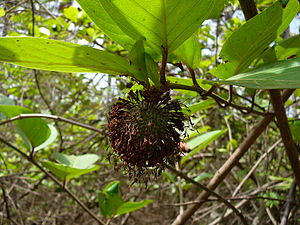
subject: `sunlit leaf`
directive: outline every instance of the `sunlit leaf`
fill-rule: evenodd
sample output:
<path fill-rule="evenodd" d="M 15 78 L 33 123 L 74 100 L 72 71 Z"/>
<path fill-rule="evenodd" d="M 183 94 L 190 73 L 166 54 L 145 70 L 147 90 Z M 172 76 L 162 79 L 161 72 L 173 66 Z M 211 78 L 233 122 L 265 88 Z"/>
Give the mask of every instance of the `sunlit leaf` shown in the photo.
<path fill-rule="evenodd" d="M 193 69 L 200 67 L 201 59 L 201 53 L 202 47 L 197 38 L 193 35 L 188 39 L 174 51 L 174 53 L 177 57 L 180 60 L 188 66 Z"/>
<path fill-rule="evenodd" d="M 228 77 L 241 72 L 245 71 L 254 59 L 260 56 L 263 52 L 269 45 L 273 41 L 277 38 L 277 36 L 283 32 L 297 13 L 299 10 L 299 4 L 297 0 L 290 0 L 287 6 L 284 9 L 280 3 L 281 2 L 275 2 L 272 6 L 265 10 L 261 13 L 248 21 L 229 37 L 224 44 L 220 54 L 223 58 L 229 60 L 233 64 L 235 69 L 232 74 L 225 76 Z"/>
<path fill-rule="evenodd" d="M 77 156 L 73 155 L 68 155 L 60 153 L 54 153 L 53 156 L 58 162 L 67 166 L 74 168 L 80 169 L 84 169 L 88 168 L 96 162 L 99 158 L 99 156 L 95 154 L 86 154 Z"/>
<path fill-rule="evenodd" d="M 45 161 L 41 163 L 44 167 L 48 169 L 59 178 L 64 181 L 68 181 L 73 178 L 78 177 L 82 175 L 99 169 L 99 165 L 95 165 L 90 167 L 91 168 L 83 169 L 79 169 L 70 167 L 62 164 L 56 163 L 49 161 Z"/>
<path fill-rule="evenodd" d="M 100 29 L 114 40 L 126 47 L 127 46 L 132 46 L 134 42 L 142 37 L 146 38 L 145 44 L 151 48 L 157 54 L 161 54 L 163 46 L 172 52 L 194 33 L 199 27 L 204 20 L 208 18 L 217 1 L 215 0 L 198 0 L 194 1 L 186 0 L 168 0 L 164 1 L 158 0 L 147 1 L 141 0 L 128 1 L 124 0 L 101 0 L 97 1 L 89 0 L 79 0 L 78 2 Z M 146 52 L 151 53 L 146 50 Z"/>
<path fill-rule="evenodd" d="M 188 141 L 187 144 L 191 150 L 192 148 L 193 150 L 183 157 L 182 158 L 180 162 L 180 164 L 184 164 L 187 160 L 207 146 L 215 140 L 220 136 L 226 132 L 226 130 L 215 130 L 198 136 Z"/>
<path fill-rule="evenodd" d="M 7 37 L 3 38 L 0 38 L 0 61 L 14 64 L 31 68 L 54 71 L 69 72 L 99 72 L 111 74 L 118 74 L 131 75 L 136 72 L 126 59 L 114 54 L 89 47 L 71 43 L 49 39 L 26 37 Z"/>
<path fill-rule="evenodd" d="M 78 15 L 79 13 L 78 9 L 74 8 L 76 7 L 71 6 L 69 7 L 64 9 L 64 15 L 73 22 L 77 22 Z"/>
<path fill-rule="evenodd" d="M 6 13 L 4 9 L 0 7 L 0 17 L 4 16 Z"/>
<path fill-rule="evenodd" d="M 290 59 L 278 62 L 249 71 L 245 73 L 239 74 L 221 82 L 228 84 L 242 86 L 250 88 L 261 89 L 283 89 L 296 88 L 300 88 L 300 75 L 299 77 L 300 69 L 300 58 L 293 58 L 295 59 Z"/>
<path fill-rule="evenodd" d="M 133 46 L 129 54 L 129 60 L 131 65 L 135 66 L 136 69 L 137 67 L 137 71 L 134 75 L 134 77 L 138 80 L 148 83 L 148 79 L 146 65 L 145 58 L 144 41 L 145 40 L 141 39 L 137 41 L 136 42 Z"/>

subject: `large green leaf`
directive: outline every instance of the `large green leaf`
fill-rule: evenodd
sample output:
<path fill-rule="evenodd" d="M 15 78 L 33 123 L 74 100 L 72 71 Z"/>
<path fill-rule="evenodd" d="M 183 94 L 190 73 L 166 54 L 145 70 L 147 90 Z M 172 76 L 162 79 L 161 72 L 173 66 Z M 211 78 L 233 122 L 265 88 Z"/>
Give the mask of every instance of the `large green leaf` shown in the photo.
<path fill-rule="evenodd" d="M 176 55 L 176 57 L 188 66 L 193 69 L 195 69 L 199 67 L 200 66 L 201 58 L 201 53 L 202 47 L 197 38 L 193 35 L 188 39 L 180 46 L 174 51 L 174 55 Z"/>
<path fill-rule="evenodd" d="M 104 9 L 100 1 L 101 0 L 77 0 L 77 1 L 94 23 L 107 35 L 113 40 L 114 40 L 124 47 L 125 49 L 130 50 L 136 41 L 140 39 L 138 35 L 135 40 L 129 36 L 123 31 L 118 26 L 111 17 Z"/>
<path fill-rule="evenodd" d="M 248 21 L 235 32 L 230 36 L 224 44 L 220 54 L 223 58 L 229 60 L 234 66 L 234 71 L 229 76 L 245 71 L 254 59 L 260 56 L 263 52 L 276 37 L 284 31 L 299 10 L 299 4 L 297 0 L 290 0 L 287 6 L 283 9 L 280 2 L 277 2 L 267 9 L 258 15 Z"/>
<path fill-rule="evenodd" d="M 215 140 L 220 136 L 226 132 L 226 130 L 215 130 L 198 136 L 188 141 L 187 144 L 191 150 L 192 148 L 193 150 L 183 157 L 182 158 L 180 162 L 180 164 L 184 164 L 188 159 L 194 155 L 207 146 Z"/>
<path fill-rule="evenodd" d="M 293 58 L 295 59 L 290 59 L 278 62 L 249 71 L 245 73 L 239 74 L 221 82 L 228 84 L 242 86 L 250 88 L 261 89 L 283 89 L 296 88 L 300 88 L 300 58 Z"/>
<path fill-rule="evenodd" d="M 79 169 L 70 167 L 62 164 L 56 163 L 49 161 L 45 161 L 41 164 L 46 168 L 50 170 L 50 171 L 62 180 L 64 181 L 68 181 L 73 178 L 78 177 L 82 175 L 99 169 L 99 165 L 95 165 L 90 167 L 91 168 L 83 169 Z"/>
<path fill-rule="evenodd" d="M 120 74 L 131 75 L 136 72 L 126 59 L 114 54 L 89 47 L 71 43 L 49 39 L 26 37 L 7 37 L 3 38 L 0 38 L 0 61 L 11 63 L 31 68 L 55 71 L 68 72 L 101 72 L 111 74 Z"/>
<path fill-rule="evenodd" d="M 71 179 L 82 175 L 99 169 L 99 165 L 94 165 L 94 164 L 99 158 L 99 156 L 94 154 L 87 154 L 78 156 L 72 155 L 68 155 L 60 153 L 54 153 L 53 156 L 59 163 L 49 162 L 51 161 L 46 161 L 42 162 L 43 166 L 50 170 L 51 172 L 61 179 L 65 181 L 67 181 Z"/>
<path fill-rule="evenodd" d="M 48 125 L 43 119 L 37 118 L 25 118 L 27 119 L 22 119 L 14 121 L 18 129 L 19 134 L 20 134 L 24 141 L 26 146 L 28 149 L 35 148 L 43 144 L 50 137 L 51 131 L 51 130 Z M 26 108 L 18 106 L 6 105 L 0 105 L 0 112 L 4 114 L 7 118 L 11 118 L 17 116 L 21 114 L 28 114 L 33 113 L 32 111 Z"/>
<path fill-rule="evenodd" d="M 83 8 L 100 29 L 113 39 L 124 46 L 132 46 L 135 41 L 131 40 L 138 40 L 142 37 L 146 38 L 145 44 L 158 54 L 162 52 L 162 45 L 171 52 L 179 46 L 195 32 L 203 21 L 208 18 L 217 0 L 157 0 L 135 0 L 131 1 L 123 0 L 101 0 L 97 1 L 89 0 L 78 0 Z"/>

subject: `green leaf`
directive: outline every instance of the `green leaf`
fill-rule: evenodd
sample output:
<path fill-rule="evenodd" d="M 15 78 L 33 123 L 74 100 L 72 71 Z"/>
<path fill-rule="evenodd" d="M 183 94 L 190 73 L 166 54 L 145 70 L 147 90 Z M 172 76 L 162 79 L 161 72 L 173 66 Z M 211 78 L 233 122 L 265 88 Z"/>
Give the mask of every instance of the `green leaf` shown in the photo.
<path fill-rule="evenodd" d="M 120 29 L 119 27 L 114 21 L 111 17 L 104 9 L 100 1 L 90 0 L 77 0 L 77 1 L 80 5 L 82 8 L 96 25 L 108 36 L 113 40 L 117 42 L 125 48 L 125 49 L 130 50 L 134 44 L 139 38 L 135 39 L 133 39 Z"/>
<path fill-rule="evenodd" d="M 193 82 L 191 78 L 184 78 L 172 77 L 168 76 L 167 79 L 169 81 L 172 83 L 176 84 L 180 84 L 190 86 L 194 85 L 193 84 Z M 204 83 L 207 82 L 203 79 L 197 79 L 197 81 L 200 86 L 201 87 L 207 90 L 211 88 L 211 85 Z"/>
<path fill-rule="evenodd" d="M 299 146 L 300 140 L 300 120 L 293 120 L 295 121 L 290 121 L 290 127 L 294 142 L 298 144 Z"/>
<path fill-rule="evenodd" d="M 188 106 L 187 108 L 183 109 L 183 111 L 185 114 L 189 114 L 190 115 L 194 114 L 199 111 L 213 107 L 217 104 L 216 103 L 213 99 L 206 99 L 208 100 L 204 100 L 198 103 L 193 104 Z"/>
<path fill-rule="evenodd" d="M 77 22 L 78 15 L 79 13 L 78 9 L 72 6 L 69 7 L 64 9 L 64 15 L 73 22 Z"/>
<path fill-rule="evenodd" d="M 31 68 L 54 71 L 69 72 L 99 72 L 111 74 L 124 74 L 131 75 L 136 72 L 126 59 L 114 54 L 99 50 L 86 46 L 60 41 L 48 39 L 27 37 L 6 37 L 4 38 L 0 38 L 0 61 L 11 63 Z"/>
<path fill-rule="evenodd" d="M 119 181 L 115 181 L 110 183 L 103 189 L 102 193 L 99 193 L 98 195 L 98 199 L 100 211 L 101 213 L 105 218 L 110 217 L 116 215 L 116 213 L 118 209 L 124 202 L 122 199 L 122 197 L 120 191 L 120 183 Z"/>
<path fill-rule="evenodd" d="M 46 161 L 42 162 L 43 166 L 50 170 L 51 172 L 61 179 L 67 181 L 73 178 L 78 177 L 82 175 L 99 169 L 99 165 L 93 165 L 99 158 L 100 157 L 94 154 L 87 154 L 78 156 L 62 154 L 63 153 L 54 153 L 53 156 L 59 163 L 49 162 L 51 161 Z"/>
<path fill-rule="evenodd" d="M 142 200 L 144 201 L 136 202 L 126 202 L 121 205 L 116 212 L 116 215 L 120 215 L 125 214 L 130 212 L 135 211 L 146 206 L 147 205 L 153 202 L 153 200 Z"/>
<path fill-rule="evenodd" d="M 220 64 L 212 69 L 210 71 L 211 74 L 221 79 L 226 79 L 231 77 L 234 73 L 235 67 L 234 63 L 230 62 L 226 62 L 228 63 L 224 63 Z"/>
<path fill-rule="evenodd" d="M 259 89 L 281 89 L 300 88 L 300 79 L 299 75 L 300 71 L 300 58 L 294 58 L 286 60 L 267 65 L 244 73 L 239 74 L 221 82 L 227 84 L 242 86 L 250 88 Z"/>
<path fill-rule="evenodd" d="M 220 54 L 224 59 L 229 59 L 230 62 L 233 63 L 235 68 L 232 74 L 226 76 L 228 77 L 238 73 L 245 71 L 254 59 L 260 56 L 270 43 L 276 39 L 278 35 L 282 33 L 286 28 L 299 10 L 299 3 L 295 0 L 291 0 L 286 8 L 282 8 L 280 2 L 277 2 L 267 9 L 258 15 L 248 21 L 235 32 L 230 36 L 224 44 Z"/>
<path fill-rule="evenodd" d="M 4 9 L 0 7 L 0 17 L 3 17 L 6 13 Z"/>
<path fill-rule="evenodd" d="M 194 155 L 207 146 L 215 140 L 220 136 L 226 132 L 226 130 L 214 130 L 216 131 L 212 131 L 205 134 L 199 135 L 196 137 L 188 141 L 187 144 L 190 148 L 191 149 L 195 149 L 183 157 L 182 158 L 180 162 L 181 165 L 185 163 L 188 159 Z"/>
<path fill-rule="evenodd" d="M 47 140 L 40 145 L 34 148 L 34 151 L 37 151 L 43 149 L 49 145 L 54 142 L 58 135 L 58 133 L 56 129 L 53 125 L 49 124 L 48 123 L 48 127 L 50 130 L 50 135 Z"/>
<path fill-rule="evenodd" d="M 37 147 L 43 144 L 50 137 L 51 131 L 47 124 L 43 119 L 37 118 L 25 118 L 27 119 L 22 119 L 14 121 L 14 122 L 18 129 L 19 133 L 23 139 L 27 148 L 30 149 L 33 147 Z M 33 113 L 33 112 L 26 108 L 18 106 L 6 105 L 0 105 L 0 112 L 4 114 L 7 118 L 11 118 L 17 116 L 21 114 L 28 114 Z"/>
<path fill-rule="evenodd" d="M 121 195 L 120 190 L 120 181 L 115 181 L 110 183 L 103 189 L 102 193 L 98 193 L 98 199 L 100 211 L 101 213 L 105 218 L 110 217 L 127 213 L 137 210 L 147 205 L 153 201 L 151 200 L 146 200 L 138 202 L 124 202 Z"/>
<path fill-rule="evenodd" d="M 0 105 L 15 105 L 14 101 L 11 99 L 2 94 L 0 94 Z"/>
<path fill-rule="evenodd" d="M 99 165 L 95 165 L 90 167 L 86 169 L 82 169 L 74 168 L 62 164 L 56 163 L 49 161 L 45 161 L 41 163 L 44 167 L 48 169 L 59 178 L 64 181 L 68 181 L 73 178 L 78 177 L 82 175 L 99 169 L 100 168 Z"/>
<path fill-rule="evenodd" d="M 86 169 L 92 166 L 99 158 L 99 156 L 95 154 L 86 154 L 77 156 L 73 155 L 68 155 L 60 153 L 54 153 L 53 156 L 58 162 L 67 166 L 78 169 Z"/>
<path fill-rule="evenodd" d="M 225 4 L 230 0 L 219 0 L 219 2 L 218 0 L 213 8 L 211 13 L 208 18 L 215 19 L 219 18 L 221 14 L 222 10 L 223 11 Z"/>
<path fill-rule="evenodd" d="M 138 40 L 142 37 L 146 38 L 145 44 L 151 48 L 157 54 L 161 54 L 162 50 L 162 44 L 170 52 L 172 52 L 194 33 L 199 27 L 203 21 L 209 17 L 210 13 L 217 1 L 215 0 L 197 0 L 193 1 L 187 0 L 154 0 L 150 1 L 136 0 L 132 1 L 122 0 L 101 0 L 96 2 L 92 0 L 78 0 L 83 8 L 99 28 L 111 38 L 124 46 L 133 46 L 134 40 Z M 132 39 L 124 38 L 127 35 Z M 151 53 L 147 49 L 146 52 Z"/>
<path fill-rule="evenodd" d="M 158 66 L 157 64 L 150 55 L 146 53 L 145 56 L 146 67 L 148 76 L 153 83 L 158 89 L 160 86 L 160 74 L 158 72 Z"/>
<path fill-rule="evenodd" d="M 188 39 L 180 46 L 174 51 L 174 53 L 177 57 L 180 60 L 185 64 L 190 67 L 190 68 L 195 69 L 199 67 L 201 62 L 201 53 L 202 47 L 197 38 L 193 35 Z"/>
<path fill-rule="evenodd" d="M 270 51 L 274 50 L 273 51 L 273 55 L 275 51 L 276 58 L 278 61 L 287 59 L 290 57 L 295 57 L 300 56 L 300 35 L 296 35 L 284 40 L 283 40 L 276 44 L 274 48 L 271 48 L 266 51 L 263 58 L 266 58 L 265 54 L 266 55 L 268 55 Z"/>
<path fill-rule="evenodd" d="M 130 64 L 134 66 L 138 70 L 134 75 L 134 77 L 138 80 L 148 83 L 148 78 L 146 68 L 145 60 L 145 56 L 144 43 L 143 45 L 144 39 L 141 39 L 137 41 L 136 42 L 133 46 L 129 54 L 129 58 Z"/>

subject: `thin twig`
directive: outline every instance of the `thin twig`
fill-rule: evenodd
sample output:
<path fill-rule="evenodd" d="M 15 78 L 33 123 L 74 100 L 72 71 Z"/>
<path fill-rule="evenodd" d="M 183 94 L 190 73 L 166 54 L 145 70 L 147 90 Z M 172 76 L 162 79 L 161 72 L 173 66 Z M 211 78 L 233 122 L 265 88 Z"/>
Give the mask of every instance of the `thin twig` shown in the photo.
<path fill-rule="evenodd" d="M 4 201 L 5 205 L 6 213 L 6 218 L 14 224 L 18 225 L 18 223 L 11 218 L 10 213 L 8 202 L 7 195 L 6 196 L 6 191 L 3 184 L 1 184 L 1 188 Z"/>
<path fill-rule="evenodd" d="M 33 0 L 30 0 L 30 2 L 32 10 L 32 15 L 31 13 L 32 17 L 32 35 L 34 38 L 35 34 L 35 9 Z"/>
<path fill-rule="evenodd" d="M 262 155 L 257 161 L 255 164 L 248 173 L 239 184 L 235 190 L 232 195 L 233 197 L 236 196 L 236 195 L 239 191 L 243 185 L 251 175 L 256 169 L 263 159 L 274 150 L 277 145 L 282 141 L 280 140 L 279 140 L 271 146 L 267 151 L 267 152 Z"/>
<path fill-rule="evenodd" d="M 166 164 L 166 167 L 178 176 L 179 176 L 189 182 L 192 183 L 202 189 L 206 191 L 217 198 L 219 201 L 223 203 L 235 212 L 235 213 L 241 220 L 244 225 L 248 224 L 246 220 L 242 214 L 229 202 L 221 196 L 212 190 L 211 190 L 205 186 L 194 180 L 190 178 L 186 175 L 180 171 L 177 170 L 171 166 Z"/>
<path fill-rule="evenodd" d="M 0 141 L 20 154 L 30 162 L 34 165 L 41 171 L 45 174 L 53 181 L 63 189 L 75 202 L 77 202 L 80 207 L 86 212 L 96 221 L 100 224 L 103 225 L 105 225 L 105 223 L 100 220 L 86 205 L 66 187 L 64 187 L 62 183 L 53 175 L 46 170 L 38 163 L 32 158 L 19 149 L 0 137 Z"/>
<path fill-rule="evenodd" d="M 21 114 L 17 116 L 16 116 L 2 122 L 0 122 L 0 126 L 6 124 L 6 123 L 10 123 L 16 120 L 18 120 L 30 118 L 44 118 L 56 120 L 64 122 L 81 127 L 94 131 L 99 133 L 103 133 L 103 130 L 96 128 L 92 126 L 75 121 L 58 116 L 53 115 L 41 114 Z"/>
<path fill-rule="evenodd" d="M 288 219 L 290 212 L 292 208 L 295 203 L 296 186 L 296 180 L 294 179 L 291 185 L 288 195 L 285 209 L 283 215 L 281 219 L 281 221 L 280 225 L 287 225 L 288 223 Z"/>

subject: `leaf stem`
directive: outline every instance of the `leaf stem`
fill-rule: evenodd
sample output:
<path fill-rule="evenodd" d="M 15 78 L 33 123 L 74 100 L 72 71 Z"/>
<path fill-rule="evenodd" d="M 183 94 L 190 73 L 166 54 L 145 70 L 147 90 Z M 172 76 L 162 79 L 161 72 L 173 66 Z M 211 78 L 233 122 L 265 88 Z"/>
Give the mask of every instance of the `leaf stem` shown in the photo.
<path fill-rule="evenodd" d="M 166 81 L 166 77 L 165 74 L 167 61 L 168 55 L 168 51 L 167 47 L 161 46 L 162 48 L 162 60 L 160 72 L 160 81 L 163 87 L 165 87 L 167 83 Z"/>

